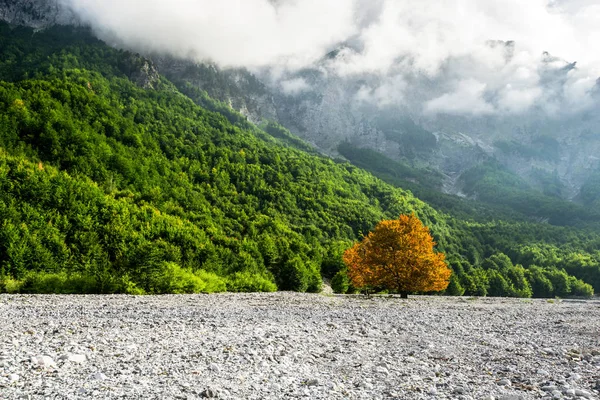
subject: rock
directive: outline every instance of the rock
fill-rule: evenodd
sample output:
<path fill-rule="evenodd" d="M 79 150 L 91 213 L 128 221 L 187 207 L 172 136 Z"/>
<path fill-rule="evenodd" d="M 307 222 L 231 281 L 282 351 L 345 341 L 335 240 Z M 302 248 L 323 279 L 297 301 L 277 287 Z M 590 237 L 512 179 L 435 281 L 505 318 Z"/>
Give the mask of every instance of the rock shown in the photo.
<path fill-rule="evenodd" d="M 541 387 L 541 390 L 548 392 L 551 392 L 558 389 L 557 386 L 553 385 L 546 385 Z"/>
<path fill-rule="evenodd" d="M 13 373 L 8 376 L 9 381 L 11 382 L 15 382 L 19 380 L 20 378 L 21 377 L 17 374 L 15 374 Z"/>
<path fill-rule="evenodd" d="M 372 370 L 377 373 L 387 375 L 389 374 L 389 370 L 386 368 L 381 366 L 377 366 Z"/>
<path fill-rule="evenodd" d="M 92 380 L 103 381 L 108 379 L 108 378 L 104 373 L 100 372 L 97 372 L 90 375 L 90 379 Z"/>
<path fill-rule="evenodd" d="M 216 363 L 211 363 L 208 368 L 212 371 L 216 373 L 220 373 L 221 369 Z"/>
<path fill-rule="evenodd" d="M 465 388 L 461 386 L 457 386 L 453 391 L 454 394 L 463 394 L 467 391 L 466 390 Z"/>
<path fill-rule="evenodd" d="M 56 363 L 55 362 L 50 356 L 44 355 L 39 355 L 31 358 L 31 362 L 35 365 L 41 368 L 49 368 L 56 367 Z"/>
<path fill-rule="evenodd" d="M 481 397 L 480 400 L 495 400 L 495 397 L 491 395 L 488 395 Z"/>
<path fill-rule="evenodd" d="M 589 398 L 593 398 L 592 394 L 589 392 L 585 390 L 579 389 L 575 389 L 575 395 L 580 397 Z"/>
<path fill-rule="evenodd" d="M 511 386 L 512 384 L 510 380 L 506 378 L 504 378 L 499 381 L 496 383 L 500 386 Z"/>
<path fill-rule="evenodd" d="M 550 375 L 549 372 L 543 369 L 538 369 L 536 372 L 536 374 L 544 376 L 548 376 Z"/>
<path fill-rule="evenodd" d="M 74 354 L 68 353 L 70 354 L 65 354 L 59 357 L 59 361 L 78 363 L 82 363 L 86 362 L 87 358 L 87 356 L 82 354 Z"/>
<path fill-rule="evenodd" d="M 203 390 L 200 395 L 203 398 L 218 398 L 219 396 L 217 391 L 213 389 L 209 388 L 207 388 Z"/>
<path fill-rule="evenodd" d="M 572 373 L 569 377 L 569 380 L 576 381 L 580 380 L 581 379 L 581 375 L 576 373 Z"/>
<path fill-rule="evenodd" d="M 317 386 L 319 385 L 319 381 L 316 379 L 310 379 L 305 382 L 305 384 L 308 386 Z"/>

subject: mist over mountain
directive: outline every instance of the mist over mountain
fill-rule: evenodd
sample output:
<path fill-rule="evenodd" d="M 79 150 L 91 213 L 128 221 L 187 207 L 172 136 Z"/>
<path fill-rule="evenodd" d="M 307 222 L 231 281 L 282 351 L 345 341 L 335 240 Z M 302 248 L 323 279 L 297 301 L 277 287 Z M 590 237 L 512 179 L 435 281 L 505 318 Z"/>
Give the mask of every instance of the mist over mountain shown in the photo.
<path fill-rule="evenodd" d="M 600 53 L 592 51 L 600 39 L 600 6 L 592 1 L 544 0 L 467 2 L 456 0 L 446 2 L 403 0 L 313 0 L 301 1 L 281 0 L 221 1 L 216 3 L 206 0 L 145 1 L 89 0 L 29 0 L 24 2 L 4 1 L 11 13 L 4 12 L 4 19 L 24 23 L 15 8 L 25 15 L 34 8 L 43 21 L 64 23 L 70 15 L 73 21 L 91 26 L 97 36 L 114 46 L 138 51 L 155 58 L 162 73 L 189 83 L 226 102 L 252 120 L 275 119 L 328 154 L 337 156 L 340 143 L 373 149 L 412 167 L 433 169 L 445 175 L 443 190 L 459 194 L 464 190 L 458 179 L 464 172 L 486 160 L 495 159 L 534 186 L 540 185 L 531 175 L 540 171 L 557 177 L 564 188 L 560 196 L 573 199 L 599 167 L 600 136 L 597 130 L 600 106 Z M 201 77 L 189 75 L 189 68 L 208 63 L 229 79 L 228 90 L 212 87 Z M 551 141 L 557 150 L 548 152 L 538 142 Z M 251 88 L 244 83 L 254 78 L 261 83 Z M 41 26 L 38 21 L 28 25 Z"/>
<path fill-rule="evenodd" d="M 328 51 L 337 50 L 337 56 L 320 65 L 324 72 L 352 79 L 365 75 L 379 77 L 358 88 L 356 99 L 382 105 L 407 106 L 426 115 L 442 114 L 461 115 L 520 114 L 532 110 L 543 111 L 550 115 L 587 110 L 596 103 L 592 93 L 600 74 L 600 55 L 590 50 L 600 37 L 600 6 L 589 2 L 535 0 L 529 2 L 488 0 L 480 2 L 466 2 L 455 0 L 449 2 L 380 0 L 272 1 L 264 0 L 240 1 L 156 0 L 145 1 L 143 7 L 136 1 L 98 0 L 87 1 L 58 0 L 62 4 L 92 26 L 99 36 L 127 47 L 201 61 L 212 61 L 224 67 L 245 67 L 255 70 L 268 69 L 276 79 L 305 67 L 313 67 Z M 300 88 L 309 89 L 301 81 L 295 80 Z M 422 90 L 425 83 L 430 83 L 431 90 Z M 415 98 L 414 91 L 422 94 Z"/>

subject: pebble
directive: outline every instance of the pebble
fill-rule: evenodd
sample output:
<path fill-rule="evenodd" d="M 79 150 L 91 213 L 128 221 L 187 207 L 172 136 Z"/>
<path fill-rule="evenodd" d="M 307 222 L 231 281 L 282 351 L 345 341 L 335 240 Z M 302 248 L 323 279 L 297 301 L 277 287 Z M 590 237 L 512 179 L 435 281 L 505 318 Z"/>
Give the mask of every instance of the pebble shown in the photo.
<path fill-rule="evenodd" d="M 325 296 L 318 294 L 276 293 L 268 294 L 174 295 L 160 296 L 58 296 L 0 295 L 0 398 L 146 398 L 301 399 L 459 399 L 463 400 L 598 399 L 598 378 L 593 349 L 599 350 L 596 332 L 600 331 L 600 309 L 591 302 L 564 302 L 561 307 L 547 307 L 545 301 L 534 299 L 526 305 L 518 299 L 479 299 L 469 301 L 438 296 L 411 296 L 410 301 L 384 297 Z M 570 316 L 558 329 L 555 321 Z"/>
<path fill-rule="evenodd" d="M 67 361 L 75 363 L 82 363 L 86 362 L 87 359 L 86 355 L 80 354 L 69 354 L 71 353 L 60 356 L 58 360 L 61 361 Z"/>
<path fill-rule="evenodd" d="M 101 381 L 107 380 L 108 378 L 104 373 L 100 372 L 97 372 L 90 375 L 90 379 L 92 380 Z"/>
<path fill-rule="evenodd" d="M 591 398 L 593 397 L 591 393 L 585 390 L 579 389 L 575 389 L 575 395 L 581 397 L 587 398 Z"/>
<path fill-rule="evenodd" d="M 551 374 L 547 371 L 543 369 L 539 369 L 536 372 L 538 375 L 547 376 Z"/>
<path fill-rule="evenodd" d="M 55 362 L 50 356 L 44 355 L 39 355 L 31 358 L 31 362 L 37 366 L 43 368 L 49 368 L 56 367 L 56 363 Z"/>

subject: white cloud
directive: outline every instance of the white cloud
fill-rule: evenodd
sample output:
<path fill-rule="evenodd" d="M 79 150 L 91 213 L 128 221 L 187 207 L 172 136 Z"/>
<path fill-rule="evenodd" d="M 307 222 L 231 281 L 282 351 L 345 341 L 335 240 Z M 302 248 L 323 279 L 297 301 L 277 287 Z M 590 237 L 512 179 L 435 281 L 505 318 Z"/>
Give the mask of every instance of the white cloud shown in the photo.
<path fill-rule="evenodd" d="M 494 107 L 485 100 L 484 96 L 486 88 L 486 84 L 471 79 L 462 81 L 456 83 L 456 87 L 455 91 L 448 93 L 429 101 L 425 105 L 425 112 L 428 114 L 435 114 L 439 113 L 457 115 L 464 115 L 464 114 L 477 116 L 491 114 L 494 112 Z"/>
<path fill-rule="evenodd" d="M 118 39 L 124 46 L 167 53 L 199 60 L 210 60 L 225 66 L 257 67 L 280 64 L 292 67 L 304 66 L 320 58 L 327 49 L 346 38 L 354 32 L 354 5 L 352 0 L 309 0 L 272 2 L 267 0 L 61 0 L 93 26 L 98 34 L 105 38 Z"/>
<path fill-rule="evenodd" d="M 296 95 L 310 90 L 311 86 L 307 83 L 305 79 L 301 78 L 293 78 L 295 79 L 285 80 L 280 82 L 281 88 L 285 95 Z"/>
<path fill-rule="evenodd" d="M 552 109 L 584 109 L 593 105 L 589 92 L 600 75 L 600 51 L 595 51 L 600 39 L 600 5 L 596 0 L 368 0 L 138 0 L 61 0 L 89 22 L 100 36 L 114 43 L 142 51 L 155 51 L 198 60 L 210 60 L 226 67 L 266 68 L 288 81 L 278 82 L 285 92 L 294 93 L 309 89 L 300 81 L 290 78 L 290 72 L 314 65 L 331 49 L 342 48 L 337 57 L 320 66 L 328 73 L 349 79 L 373 76 L 354 97 L 380 105 L 404 104 L 413 92 L 418 92 L 419 108 L 434 112 L 485 114 L 496 112 L 521 113 L 542 104 L 544 98 L 552 97 Z M 577 60 L 577 70 L 569 72 L 563 67 Z M 557 59 L 551 60 L 541 55 L 546 51 Z"/>

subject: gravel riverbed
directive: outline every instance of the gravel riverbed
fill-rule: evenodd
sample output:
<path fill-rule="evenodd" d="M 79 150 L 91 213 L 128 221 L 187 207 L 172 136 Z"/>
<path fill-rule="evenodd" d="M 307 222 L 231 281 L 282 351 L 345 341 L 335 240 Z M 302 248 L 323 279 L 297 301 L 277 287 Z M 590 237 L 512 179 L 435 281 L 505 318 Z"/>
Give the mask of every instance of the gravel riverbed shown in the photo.
<path fill-rule="evenodd" d="M 505 399 L 599 399 L 600 387 L 600 300 L 578 301 L 426 297 L 415 296 L 407 300 L 385 297 L 368 298 L 286 293 L 134 297 L 130 296 L 84 296 L 0 295 L 0 399 L 75 398 L 191 399 L 202 398 L 241 399 Z"/>

